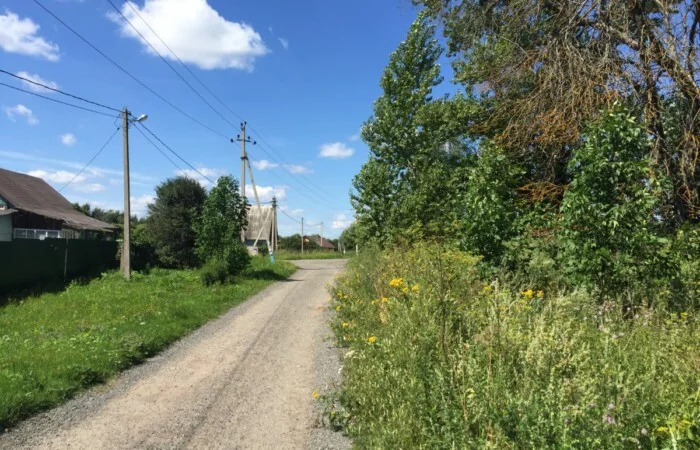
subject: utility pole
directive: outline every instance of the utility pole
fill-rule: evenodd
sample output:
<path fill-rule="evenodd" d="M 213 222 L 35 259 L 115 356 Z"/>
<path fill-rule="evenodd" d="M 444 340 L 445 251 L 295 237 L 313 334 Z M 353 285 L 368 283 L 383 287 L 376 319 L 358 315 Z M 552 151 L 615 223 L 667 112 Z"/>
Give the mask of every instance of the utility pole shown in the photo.
<path fill-rule="evenodd" d="M 272 201 L 272 207 L 273 211 L 272 224 L 271 228 L 272 230 L 272 250 L 273 254 L 276 250 L 277 230 L 277 202 L 276 197 L 273 196 Z"/>
<path fill-rule="evenodd" d="M 301 221 L 301 253 L 303 256 L 304 250 L 304 219 L 302 216 Z"/>
<path fill-rule="evenodd" d="M 320 225 L 320 238 L 321 246 L 323 249 L 323 240 L 324 242 L 323 235 L 323 222 L 321 222 Z"/>
<path fill-rule="evenodd" d="M 247 122 L 241 122 L 241 134 L 237 135 L 236 139 L 230 139 L 232 143 L 237 141 L 241 143 L 241 171 L 240 186 L 241 196 L 247 205 L 246 188 L 246 166 L 247 164 L 250 171 L 251 182 L 255 194 L 256 204 L 260 206 L 257 192 L 249 159 L 248 158 L 246 150 L 246 143 L 251 143 L 254 145 L 257 143 L 246 136 L 246 128 Z M 243 229 L 241 237 L 242 242 L 245 242 L 245 230 Z"/>
<path fill-rule="evenodd" d="M 129 280 L 131 272 L 130 253 L 130 183 L 129 160 L 129 138 L 128 134 L 129 116 L 129 112 L 125 106 L 122 112 L 123 149 L 123 167 L 124 189 L 124 218 L 123 241 L 121 256 L 121 262 L 120 267 L 126 279 Z"/>
<path fill-rule="evenodd" d="M 241 144 L 241 195 L 244 200 L 246 199 L 246 195 L 245 191 L 246 189 L 245 182 L 246 184 L 245 167 L 247 158 L 246 147 L 246 122 L 241 122 L 241 136 L 240 140 Z"/>

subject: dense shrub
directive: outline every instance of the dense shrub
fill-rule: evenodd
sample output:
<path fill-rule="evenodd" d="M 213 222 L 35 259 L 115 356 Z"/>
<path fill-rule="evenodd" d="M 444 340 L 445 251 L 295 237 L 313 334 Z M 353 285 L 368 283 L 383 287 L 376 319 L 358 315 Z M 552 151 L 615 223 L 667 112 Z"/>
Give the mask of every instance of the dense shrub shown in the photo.
<path fill-rule="evenodd" d="M 217 258 L 212 258 L 206 262 L 200 270 L 200 277 L 203 284 L 209 286 L 218 283 L 223 284 L 228 280 L 229 276 L 228 266 L 226 262 Z"/>
<path fill-rule="evenodd" d="M 225 263 L 229 275 L 234 276 L 238 275 L 247 267 L 251 260 L 250 255 L 246 247 L 242 244 L 237 242 L 237 243 L 227 246 L 223 256 L 223 260 Z"/>
<path fill-rule="evenodd" d="M 565 295 L 532 285 L 516 291 L 504 288 L 498 279 L 480 279 L 477 258 L 449 249 L 426 245 L 378 254 L 366 251 L 350 263 L 350 270 L 333 291 L 333 307 L 337 313 L 332 325 L 340 344 L 349 348 L 343 361 L 345 379 L 334 417 L 346 417 L 345 428 L 362 448 L 693 448 L 699 445 L 700 387 L 698 378 L 700 333 L 694 311 L 671 312 L 661 307 L 636 306 L 626 310 L 617 301 L 602 302 L 582 289 Z"/>

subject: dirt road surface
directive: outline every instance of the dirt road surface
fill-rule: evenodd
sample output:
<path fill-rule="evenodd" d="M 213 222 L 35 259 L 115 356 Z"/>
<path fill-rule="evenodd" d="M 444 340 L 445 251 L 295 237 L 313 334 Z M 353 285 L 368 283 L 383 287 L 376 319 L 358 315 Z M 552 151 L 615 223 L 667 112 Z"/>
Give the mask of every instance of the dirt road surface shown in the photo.
<path fill-rule="evenodd" d="M 279 282 L 183 339 L 158 356 L 131 370 L 106 385 L 91 390 L 65 405 L 29 420 L 0 437 L 0 448 L 99 449 L 144 448 L 343 448 L 349 445 L 342 437 L 318 428 L 318 407 L 312 395 L 313 391 L 321 388 L 329 366 L 337 365 L 337 353 L 329 352 L 328 332 L 326 324 L 327 286 L 343 269 L 345 261 L 339 260 L 296 261 L 300 269 L 287 281 Z"/>

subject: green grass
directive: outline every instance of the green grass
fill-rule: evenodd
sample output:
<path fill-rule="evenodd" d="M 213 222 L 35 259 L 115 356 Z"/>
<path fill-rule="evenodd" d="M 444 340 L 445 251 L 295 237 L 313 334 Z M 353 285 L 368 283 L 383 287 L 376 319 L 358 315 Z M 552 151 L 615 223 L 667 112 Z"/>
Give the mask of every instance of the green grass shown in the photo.
<path fill-rule="evenodd" d="M 235 284 L 203 286 L 197 271 L 185 271 L 157 269 L 148 274 L 135 273 L 130 282 L 125 281 L 118 272 L 111 272 L 86 284 L 73 284 L 61 292 L 44 294 L 12 302 L 0 308 L 0 431 L 33 414 L 64 402 L 86 387 L 104 381 L 119 372 L 155 354 L 171 343 L 224 312 L 277 280 L 287 278 L 296 270 L 290 263 L 280 262 L 273 266 L 264 258 L 254 258 L 251 265 Z"/>
<path fill-rule="evenodd" d="M 342 259 L 349 258 L 355 253 L 351 252 L 344 254 L 339 252 L 318 250 L 305 251 L 303 254 L 297 251 L 283 250 L 279 250 L 275 253 L 275 257 L 282 260 L 318 259 Z"/>
<path fill-rule="evenodd" d="M 454 250 L 424 245 L 418 247 L 373 254 L 367 251 L 350 261 L 348 272 L 338 280 L 331 306 L 337 313 L 331 325 L 340 344 L 348 348 L 343 364 L 344 382 L 337 398 L 326 399 L 331 421 L 345 428 L 359 448 L 700 448 L 700 329 L 696 310 L 680 312 L 647 303 L 634 308 L 612 301 L 601 302 L 587 291 L 557 292 L 533 285 L 510 289 L 496 279 L 482 279 L 477 266 L 478 259 Z"/>

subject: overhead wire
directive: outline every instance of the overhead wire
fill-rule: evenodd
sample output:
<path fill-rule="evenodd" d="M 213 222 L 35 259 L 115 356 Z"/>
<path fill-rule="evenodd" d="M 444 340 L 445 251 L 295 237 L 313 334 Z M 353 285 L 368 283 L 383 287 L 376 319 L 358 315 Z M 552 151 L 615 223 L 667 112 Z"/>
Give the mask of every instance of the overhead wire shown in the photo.
<path fill-rule="evenodd" d="M 36 81 L 10 72 L 2 69 L 0 69 L 0 72 L 15 78 L 32 84 L 40 87 L 44 89 L 59 93 L 66 96 L 91 104 L 97 106 L 117 112 L 121 112 L 121 110 L 81 97 L 47 85 Z"/>
<path fill-rule="evenodd" d="M 67 182 L 57 191 L 60 192 L 64 189 L 69 185 L 83 173 L 87 168 L 102 152 L 112 140 L 117 133 L 121 127 L 117 127 L 113 133 L 112 133 L 108 139 L 84 166 Z"/>
<path fill-rule="evenodd" d="M 35 3 L 65 27 L 118 69 L 162 101 L 189 119 L 212 133 L 229 140 L 229 137 L 213 129 L 168 100 L 156 91 L 142 81 L 102 51 L 64 21 L 38 0 L 33 0 Z"/>
<path fill-rule="evenodd" d="M 137 126 L 133 127 L 158 151 L 174 166 L 179 170 L 183 170 L 181 166 L 180 166 L 174 161 L 156 144 Z"/>
<path fill-rule="evenodd" d="M 141 122 L 136 123 L 144 129 L 162 145 L 186 165 L 192 169 L 196 173 L 213 184 L 215 184 L 215 181 L 203 174 L 196 168 L 182 157 L 146 126 Z"/>
<path fill-rule="evenodd" d="M 188 67 L 174 51 L 143 17 L 130 1 L 125 2 L 133 12 L 146 26 L 163 45 L 199 84 L 220 104 L 227 110 L 242 121 L 246 121 L 243 117 L 228 106 Z M 111 0 L 106 0 L 141 38 L 182 81 L 223 120 L 234 127 L 236 126 L 223 116 L 220 111 L 215 108 L 184 78 L 144 36 Z M 249 126 L 251 130 L 258 135 L 259 139 L 267 145 L 282 161 L 281 167 L 294 180 L 299 182 L 303 187 L 312 191 L 317 197 L 321 197 L 318 192 L 325 193 L 322 188 L 314 183 L 310 178 L 303 174 L 299 174 L 317 188 L 312 188 L 305 184 L 285 167 L 285 165 L 292 165 L 280 155 L 264 137 L 253 126 Z M 276 159 L 268 151 L 264 152 L 272 159 Z M 330 197 L 321 199 L 326 202 Z"/>
<path fill-rule="evenodd" d="M 0 82 L 0 85 L 5 87 L 25 93 L 31 95 L 42 98 L 42 99 L 61 104 L 85 111 L 113 118 L 115 117 L 114 115 L 88 108 L 66 102 L 48 97 L 35 92 L 33 92 L 4 83 Z"/>
<path fill-rule="evenodd" d="M 295 222 L 301 224 L 301 221 L 293 217 L 280 208 L 281 209 L 277 209 L 290 219 Z"/>

